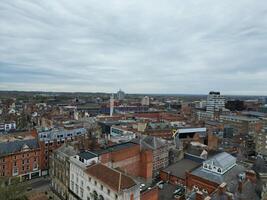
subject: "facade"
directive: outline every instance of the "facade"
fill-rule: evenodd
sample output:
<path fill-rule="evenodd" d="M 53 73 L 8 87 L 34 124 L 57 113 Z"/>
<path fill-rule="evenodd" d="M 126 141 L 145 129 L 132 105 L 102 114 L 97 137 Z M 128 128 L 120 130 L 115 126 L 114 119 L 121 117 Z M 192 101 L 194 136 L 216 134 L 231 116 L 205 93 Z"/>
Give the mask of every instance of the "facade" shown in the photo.
<path fill-rule="evenodd" d="M 69 160 L 71 156 L 77 155 L 77 151 L 73 148 L 75 147 L 65 144 L 64 144 L 52 153 L 50 157 L 50 169 L 51 184 L 54 191 L 56 193 L 63 199 L 67 199 L 69 198 L 68 191 L 69 187 L 70 171 L 70 164 Z"/>
<path fill-rule="evenodd" d="M 12 130 L 16 130 L 16 122 L 10 122 L 8 123 L 0 123 L 0 132 L 7 132 Z"/>
<path fill-rule="evenodd" d="M 142 106 L 149 106 L 150 104 L 150 100 L 148 96 L 146 96 L 142 98 L 141 103 Z"/>
<path fill-rule="evenodd" d="M 257 134 L 255 139 L 256 147 L 256 153 L 261 155 L 265 157 L 267 156 L 267 127 L 266 127 L 262 129 L 261 132 Z"/>
<path fill-rule="evenodd" d="M 207 114 L 208 114 L 214 118 L 216 114 L 216 112 L 219 112 L 225 109 L 225 98 L 219 94 L 221 93 L 219 92 L 212 92 L 214 91 L 210 92 L 207 98 L 207 102 L 206 109 Z"/>
<path fill-rule="evenodd" d="M 229 115 L 221 115 L 220 117 L 220 121 L 224 123 L 223 124 L 233 128 L 233 133 L 234 137 L 236 135 L 248 134 L 253 135 L 258 132 L 261 128 L 261 124 L 259 119 L 257 118 L 243 116 Z"/>
<path fill-rule="evenodd" d="M 36 138 L 27 138 L 25 139 L 21 138 L 21 140 L 16 140 L 4 142 L 0 142 L 0 177 L 8 177 L 10 178 L 15 177 L 19 177 L 21 181 L 24 180 L 28 180 L 37 177 L 41 176 L 40 163 L 41 162 L 40 155 L 40 148 L 38 142 Z"/>
<path fill-rule="evenodd" d="M 63 129 L 57 130 L 59 129 L 49 131 L 41 132 L 38 133 L 39 141 L 41 152 L 41 163 L 42 175 L 46 175 L 48 174 L 49 164 L 49 156 L 52 154 L 53 150 L 54 150 L 58 148 L 68 141 L 74 141 L 78 139 L 79 137 L 84 135 L 87 133 L 86 129 L 82 128 L 76 128 L 78 129 L 73 129 L 69 130 Z"/>
<path fill-rule="evenodd" d="M 140 145 L 139 143 L 127 142 L 126 143 L 122 143 L 110 146 L 105 149 L 92 151 L 94 153 L 98 155 L 99 159 L 100 162 L 105 165 L 112 168 L 119 168 L 121 171 L 133 176 L 141 177 L 145 179 L 150 179 L 152 176 L 152 159 L 153 159 L 151 150 L 141 150 Z"/>
<path fill-rule="evenodd" d="M 140 199 L 140 193 L 139 186 L 133 179 L 118 171 L 114 169 L 108 167 L 98 162 L 98 158 L 90 152 L 86 152 L 70 158 L 70 189 L 71 193 L 70 198 L 72 200 L 76 199 L 83 200 L 93 199 L 110 200 L 118 199 L 119 200 L 129 200 Z"/>
<path fill-rule="evenodd" d="M 141 142 L 141 149 L 151 150 L 152 151 L 153 159 L 153 176 L 156 176 L 158 173 L 159 175 L 159 170 L 164 168 L 168 166 L 169 162 L 169 151 L 174 145 L 169 143 L 165 140 L 157 137 L 149 136 L 144 137 L 146 138 L 141 139 L 140 144 Z"/>

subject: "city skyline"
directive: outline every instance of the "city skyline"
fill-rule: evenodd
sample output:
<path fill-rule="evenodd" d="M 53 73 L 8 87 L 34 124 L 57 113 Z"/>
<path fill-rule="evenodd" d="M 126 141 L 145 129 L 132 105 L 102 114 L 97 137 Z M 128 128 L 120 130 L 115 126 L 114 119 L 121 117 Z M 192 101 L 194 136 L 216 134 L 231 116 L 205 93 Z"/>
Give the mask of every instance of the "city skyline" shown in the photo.
<path fill-rule="evenodd" d="M 11 1 L 3 0 L 0 4 L 0 9 L 4 12 L 0 12 L 0 90 L 39 91 L 68 92 L 114 92 L 121 88 L 128 93 L 179 94 L 206 94 L 211 90 L 219 91 L 225 95 L 267 95 L 267 86 L 266 82 L 267 70 L 266 64 L 267 20 L 267 4 L 263 1 L 231 1 L 215 2 L 210 0 L 192 1 L 170 1 L 162 3 L 158 1 L 115 1 L 110 2 L 86 1 L 65 1 L 59 0 L 51 2 L 43 1 Z"/>

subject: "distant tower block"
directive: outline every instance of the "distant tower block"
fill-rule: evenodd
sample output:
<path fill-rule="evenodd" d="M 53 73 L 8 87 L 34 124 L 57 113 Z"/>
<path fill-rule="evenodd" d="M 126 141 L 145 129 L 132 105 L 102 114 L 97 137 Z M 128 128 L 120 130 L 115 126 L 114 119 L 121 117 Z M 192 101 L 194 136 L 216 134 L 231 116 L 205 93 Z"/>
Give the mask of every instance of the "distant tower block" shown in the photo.
<path fill-rule="evenodd" d="M 113 116 L 114 104 L 114 98 L 113 93 L 110 98 L 110 116 L 112 117 Z"/>

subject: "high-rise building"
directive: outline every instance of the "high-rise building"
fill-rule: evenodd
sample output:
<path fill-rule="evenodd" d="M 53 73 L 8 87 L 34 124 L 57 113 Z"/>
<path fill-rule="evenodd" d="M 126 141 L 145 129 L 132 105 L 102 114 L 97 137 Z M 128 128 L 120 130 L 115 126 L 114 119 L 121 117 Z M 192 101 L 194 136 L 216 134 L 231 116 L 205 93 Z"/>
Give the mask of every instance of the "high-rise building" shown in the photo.
<path fill-rule="evenodd" d="M 149 106 L 150 102 L 149 98 L 150 97 L 146 96 L 142 98 L 141 103 L 143 106 Z"/>
<path fill-rule="evenodd" d="M 117 99 L 119 100 L 123 100 L 125 97 L 125 92 L 124 92 L 120 89 L 117 93 Z"/>
<path fill-rule="evenodd" d="M 217 113 L 225 109 L 225 100 L 224 96 L 222 96 L 221 97 L 220 92 L 217 92 L 211 91 L 208 96 L 207 99 L 207 105 L 206 110 L 207 114 L 208 114 L 212 117 L 214 117 L 215 113 L 217 112 Z"/>

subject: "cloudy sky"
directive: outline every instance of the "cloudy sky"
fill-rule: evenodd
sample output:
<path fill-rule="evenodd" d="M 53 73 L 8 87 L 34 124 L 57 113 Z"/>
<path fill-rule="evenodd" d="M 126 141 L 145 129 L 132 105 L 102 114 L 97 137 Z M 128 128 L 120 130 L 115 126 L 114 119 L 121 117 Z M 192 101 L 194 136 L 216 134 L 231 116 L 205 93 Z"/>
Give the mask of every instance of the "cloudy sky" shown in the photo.
<path fill-rule="evenodd" d="M 0 90 L 76 91 L 89 92 L 116 92 L 119 88 L 129 93 L 190 93 L 205 94 L 212 90 L 218 90 L 225 94 L 267 94 L 267 5 L 266 0 L 225 0 L 221 1 L 207 0 L 145 0 L 101 0 L 0 0 Z"/>

